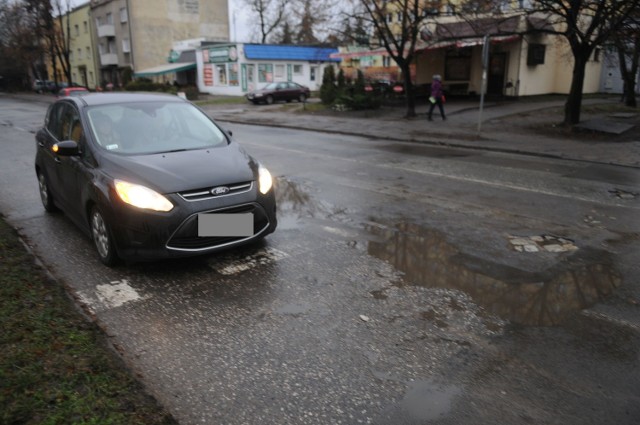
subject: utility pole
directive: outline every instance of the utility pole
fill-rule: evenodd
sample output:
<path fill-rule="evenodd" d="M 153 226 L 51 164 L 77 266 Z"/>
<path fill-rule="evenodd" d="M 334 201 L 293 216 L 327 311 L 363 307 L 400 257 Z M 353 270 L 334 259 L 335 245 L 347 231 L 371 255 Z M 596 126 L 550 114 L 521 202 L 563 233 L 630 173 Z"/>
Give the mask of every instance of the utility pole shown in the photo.
<path fill-rule="evenodd" d="M 489 52 L 490 48 L 489 44 L 490 40 L 490 37 L 487 33 L 483 38 L 482 63 L 482 71 L 481 94 L 481 98 L 480 103 L 478 123 L 477 132 L 478 138 L 481 134 L 482 118 L 483 111 L 485 94 L 487 87 L 487 76 L 488 70 Z"/>

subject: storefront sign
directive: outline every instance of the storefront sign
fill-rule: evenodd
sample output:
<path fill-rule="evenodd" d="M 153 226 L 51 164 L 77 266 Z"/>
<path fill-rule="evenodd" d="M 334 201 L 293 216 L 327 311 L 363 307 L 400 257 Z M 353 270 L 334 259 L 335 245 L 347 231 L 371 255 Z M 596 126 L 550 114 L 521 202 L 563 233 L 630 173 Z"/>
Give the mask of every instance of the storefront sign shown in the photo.
<path fill-rule="evenodd" d="M 234 46 L 226 46 L 224 47 L 212 48 L 208 50 L 208 61 L 211 63 L 220 63 L 233 62 L 237 61 L 238 56 L 237 53 L 237 48 Z"/>

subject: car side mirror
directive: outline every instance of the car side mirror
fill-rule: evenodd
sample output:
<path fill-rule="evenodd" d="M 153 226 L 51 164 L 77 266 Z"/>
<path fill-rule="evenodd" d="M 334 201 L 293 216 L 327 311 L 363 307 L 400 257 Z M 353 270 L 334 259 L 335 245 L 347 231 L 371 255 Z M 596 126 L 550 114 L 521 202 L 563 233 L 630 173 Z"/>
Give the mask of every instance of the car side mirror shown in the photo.
<path fill-rule="evenodd" d="M 231 138 L 233 136 L 233 132 L 232 131 L 227 129 L 226 131 Z"/>
<path fill-rule="evenodd" d="M 80 152 L 79 148 L 78 143 L 72 140 L 67 140 L 54 144 L 52 147 L 52 151 L 56 154 L 62 156 L 77 156 Z"/>

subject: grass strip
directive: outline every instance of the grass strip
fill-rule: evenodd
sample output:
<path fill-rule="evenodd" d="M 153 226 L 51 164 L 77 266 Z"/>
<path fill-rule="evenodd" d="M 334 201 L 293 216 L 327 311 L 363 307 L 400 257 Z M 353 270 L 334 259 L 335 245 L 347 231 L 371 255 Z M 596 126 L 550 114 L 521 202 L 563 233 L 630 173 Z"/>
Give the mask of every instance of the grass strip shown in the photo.
<path fill-rule="evenodd" d="M 0 424 L 75 424 L 79 425 L 140 424 L 177 424 L 172 418 L 144 389 L 133 377 L 121 360 L 107 345 L 104 337 L 96 325 L 87 321 L 77 310 L 61 285 L 48 279 L 44 271 L 35 265 L 34 260 L 21 243 L 15 231 L 0 216 Z"/>

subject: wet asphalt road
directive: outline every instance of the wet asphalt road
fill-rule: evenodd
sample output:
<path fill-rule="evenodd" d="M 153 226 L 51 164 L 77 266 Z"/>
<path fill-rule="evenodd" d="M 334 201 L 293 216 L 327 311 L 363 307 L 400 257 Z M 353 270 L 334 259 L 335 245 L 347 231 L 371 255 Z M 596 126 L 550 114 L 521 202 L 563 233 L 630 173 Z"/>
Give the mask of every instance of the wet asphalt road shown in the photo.
<path fill-rule="evenodd" d="M 274 128 L 226 125 L 247 150 L 266 164 L 277 178 L 280 228 L 263 243 L 218 255 L 186 260 L 105 268 L 98 262 L 91 243 L 61 214 L 45 214 L 39 200 L 33 166 L 34 130 L 41 122 L 47 105 L 0 98 L 0 210 L 20 232 L 37 256 L 100 325 L 132 369 L 181 424 L 529 424 L 635 424 L 640 422 L 640 331 L 639 198 L 640 171 L 635 169 L 425 146 Z M 548 245 L 561 246 L 561 252 L 549 252 Z M 533 252 L 518 252 L 519 245 Z"/>

